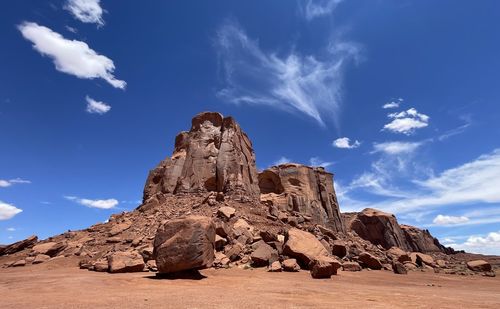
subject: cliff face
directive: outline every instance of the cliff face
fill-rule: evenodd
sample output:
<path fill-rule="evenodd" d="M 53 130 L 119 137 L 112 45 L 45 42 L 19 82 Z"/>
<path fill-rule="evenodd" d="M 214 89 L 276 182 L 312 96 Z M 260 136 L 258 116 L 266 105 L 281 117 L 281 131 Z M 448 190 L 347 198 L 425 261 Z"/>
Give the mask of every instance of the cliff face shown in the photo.
<path fill-rule="evenodd" d="M 259 174 L 259 185 L 261 193 L 261 201 L 265 202 L 277 207 L 280 211 L 286 211 L 291 213 L 296 212 L 311 217 L 311 222 L 325 226 L 337 232 L 345 232 L 333 184 L 333 175 L 320 167 L 316 168 L 298 164 L 289 163 L 269 168 Z"/>
<path fill-rule="evenodd" d="M 175 139 L 175 148 L 171 157 L 164 160 L 154 169 L 150 172 L 144 190 L 143 202 L 160 193 L 169 193 L 173 194 L 184 193 L 222 192 L 226 195 L 249 200 L 257 200 L 259 195 L 257 172 L 255 164 L 255 155 L 250 140 L 233 118 L 225 117 L 218 113 L 212 112 L 206 112 L 196 115 L 192 120 L 192 125 L 189 132 L 180 132 Z"/>
<path fill-rule="evenodd" d="M 454 250 L 441 245 L 438 240 L 431 235 L 428 230 L 423 230 L 412 226 L 404 225 L 399 225 L 396 218 L 393 214 L 386 213 L 375 209 L 368 208 L 358 213 L 345 213 L 343 216 L 347 231 L 355 232 L 360 237 L 376 245 L 380 245 L 387 250 L 393 247 L 398 247 L 406 251 L 410 251 L 426 253 L 439 252 L 450 254 L 454 252 Z"/>

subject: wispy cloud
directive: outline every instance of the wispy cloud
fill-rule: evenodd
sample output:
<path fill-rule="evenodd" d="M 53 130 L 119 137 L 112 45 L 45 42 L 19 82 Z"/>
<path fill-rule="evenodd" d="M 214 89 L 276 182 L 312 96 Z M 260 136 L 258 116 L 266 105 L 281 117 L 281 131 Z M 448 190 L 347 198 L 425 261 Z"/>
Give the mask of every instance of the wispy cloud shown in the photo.
<path fill-rule="evenodd" d="M 30 184 L 31 182 L 32 181 L 22 179 L 20 178 L 14 178 L 16 179 L 4 180 L 0 179 L 0 187 L 9 187 L 15 184 Z"/>
<path fill-rule="evenodd" d="M 76 202 L 77 203 L 87 207 L 105 209 L 109 209 L 113 208 L 119 204 L 118 200 L 114 199 L 91 199 L 81 198 L 74 196 L 64 196 L 65 199 Z"/>
<path fill-rule="evenodd" d="M 334 162 L 332 161 L 325 161 L 321 159 L 318 157 L 314 157 L 310 158 L 309 162 L 311 166 L 318 166 L 326 168 L 334 164 Z"/>
<path fill-rule="evenodd" d="M 337 139 L 332 142 L 332 145 L 337 148 L 346 149 L 352 149 L 357 148 L 362 144 L 357 140 L 356 140 L 351 143 L 351 142 L 350 138 L 346 137 L 342 137 Z"/>
<path fill-rule="evenodd" d="M 235 22 L 227 22 L 217 31 L 216 46 L 224 79 L 224 87 L 218 91 L 217 95 L 224 100 L 237 104 L 265 105 L 291 112 L 298 112 L 313 118 L 321 125 L 325 125 L 325 119 L 332 119 L 337 125 L 341 107 L 342 88 L 345 66 L 351 59 L 356 60 L 359 49 L 358 45 L 347 43 L 333 43 L 323 60 L 311 55 L 301 55 L 293 51 L 284 56 L 280 56 L 275 53 L 262 50 L 256 40 L 252 40 Z"/>
<path fill-rule="evenodd" d="M 20 209 L 11 204 L 10 204 L 0 201 L 0 220 L 6 220 L 10 219 L 21 212 L 22 212 L 22 209 Z"/>
<path fill-rule="evenodd" d="M 113 73 L 115 69 L 114 62 L 107 57 L 97 53 L 84 42 L 76 40 L 70 40 L 46 27 L 37 24 L 32 22 L 23 22 L 18 28 L 24 38 L 32 42 L 34 49 L 43 55 L 52 59 L 57 70 L 83 79 L 89 79 L 102 78 L 114 87 L 124 89 L 126 85 L 125 81 L 116 79 Z"/>
<path fill-rule="evenodd" d="M 455 216 L 443 215 L 439 214 L 434 218 L 433 223 L 437 225 L 455 225 L 467 222 L 469 221 L 469 218 L 464 216 Z"/>
<path fill-rule="evenodd" d="M 387 130 L 396 133 L 400 133 L 404 134 L 409 135 L 415 132 L 415 130 L 422 128 L 427 127 L 429 122 L 429 116 L 418 112 L 415 108 L 411 108 L 406 111 L 404 111 L 397 113 L 392 113 L 388 114 L 388 118 L 393 120 L 385 125 L 384 124 L 383 130 Z"/>
<path fill-rule="evenodd" d="M 414 179 L 411 182 L 414 186 L 401 191 L 402 195 L 400 198 L 390 199 L 372 203 L 372 207 L 382 209 L 390 212 L 403 213 L 436 209 L 449 205 L 467 205 L 473 203 L 484 204 L 500 203 L 500 176 L 500 149 L 496 149 L 490 153 L 482 155 L 474 160 L 454 168 L 447 169 L 436 176 L 431 175 L 422 180 Z M 392 185 L 391 178 L 399 173 L 396 167 L 391 170 L 386 168 L 376 175 L 375 179 L 389 180 L 386 185 Z M 500 217 L 491 217 L 477 218 L 473 220 L 471 214 L 463 214 L 471 220 L 460 224 L 473 224 L 499 222 Z M 360 187 L 345 187 L 351 191 Z M 348 192 L 344 194 L 349 194 L 353 192 Z"/>
<path fill-rule="evenodd" d="M 293 162 L 288 158 L 283 156 L 281 157 L 272 164 L 273 166 L 277 166 L 283 164 Z"/>
<path fill-rule="evenodd" d="M 387 109 L 398 108 L 403 101 L 403 100 L 404 99 L 400 98 L 396 100 L 395 100 L 385 103 L 382 107 L 383 109 Z"/>
<path fill-rule="evenodd" d="M 93 23 L 99 26 L 104 26 L 104 21 L 102 17 L 104 11 L 100 4 L 100 0 L 67 0 L 64 8 L 72 14 L 74 18 L 84 23 Z"/>
<path fill-rule="evenodd" d="M 88 96 L 86 96 L 87 105 L 86 110 L 89 113 L 93 113 L 101 115 L 107 113 L 111 108 L 112 107 L 103 102 L 97 101 L 93 99 Z"/>
<path fill-rule="evenodd" d="M 309 21 L 315 18 L 330 15 L 343 0 L 307 0 L 299 2 L 302 15 Z"/>
<path fill-rule="evenodd" d="M 7 228 L 6 227 L 6 231 L 10 232 L 14 232 L 17 230 L 15 228 L 11 227 Z"/>
<path fill-rule="evenodd" d="M 378 152 L 385 153 L 391 155 L 410 153 L 414 152 L 414 151 L 424 143 L 420 142 L 400 142 L 396 141 L 393 142 L 374 143 L 372 153 L 376 153 Z"/>

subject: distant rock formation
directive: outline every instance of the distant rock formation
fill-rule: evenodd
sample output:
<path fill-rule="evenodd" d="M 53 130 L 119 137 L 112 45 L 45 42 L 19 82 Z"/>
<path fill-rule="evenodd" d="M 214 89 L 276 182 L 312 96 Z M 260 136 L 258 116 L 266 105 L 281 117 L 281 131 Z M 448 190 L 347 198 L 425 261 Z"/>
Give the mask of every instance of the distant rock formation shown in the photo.
<path fill-rule="evenodd" d="M 386 249 L 390 249 L 392 247 L 398 247 L 406 251 L 412 251 L 406 239 L 403 231 L 399 225 L 394 215 L 377 210 L 375 209 L 367 208 L 360 212 L 350 216 L 346 221 L 346 226 L 348 230 L 356 232 L 356 234 L 362 238 L 371 242 L 376 245 L 380 245 Z"/>
<path fill-rule="evenodd" d="M 261 194 L 261 201 L 277 207 L 280 211 L 286 211 L 291 213 L 296 212 L 310 217 L 312 223 L 319 224 L 341 233 L 345 232 L 333 183 L 333 174 L 326 171 L 321 167 L 312 167 L 299 164 L 287 163 L 267 169 L 260 173 L 258 177 Z"/>
<path fill-rule="evenodd" d="M 435 252 L 442 252 L 447 254 L 451 254 L 455 253 L 455 250 L 451 248 L 443 246 L 438 240 L 438 239 L 433 237 L 428 230 L 423 230 L 413 226 L 405 225 L 401 225 L 401 229 L 402 229 L 405 235 L 407 241 L 412 251 L 428 253 Z"/>
<path fill-rule="evenodd" d="M 164 160 L 154 169 L 150 172 L 144 190 L 143 202 L 159 193 L 200 193 L 212 191 L 219 192 L 244 199 L 258 200 L 259 192 L 257 173 L 255 162 L 255 156 L 251 141 L 232 117 L 223 117 L 220 113 L 212 112 L 204 112 L 195 116 L 192 120 L 192 125 L 189 132 L 180 132 L 175 139 L 175 148 L 171 157 Z"/>
<path fill-rule="evenodd" d="M 393 247 L 397 247 L 406 251 L 423 252 L 421 253 L 442 252 L 448 254 L 454 253 L 453 249 L 441 245 L 438 240 L 431 235 L 428 230 L 424 230 L 408 225 L 399 225 L 396 218 L 393 214 L 386 213 L 382 211 L 370 208 L 367 208 L 362 211 L 357 213 L 342 213 L 347 231 L 355 232 L 360 237 L 376 245 L 380 245 L 387 250 Z"/>

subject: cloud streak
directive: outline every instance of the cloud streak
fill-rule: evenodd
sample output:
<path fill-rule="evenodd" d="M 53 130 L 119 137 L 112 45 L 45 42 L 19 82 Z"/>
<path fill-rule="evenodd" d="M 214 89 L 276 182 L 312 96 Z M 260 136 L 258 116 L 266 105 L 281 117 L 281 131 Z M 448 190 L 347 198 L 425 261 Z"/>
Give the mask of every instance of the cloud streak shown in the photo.
<path fill-rule="evenodd" d="M 264 105 L 294 113 L 300 113 L 312 118 L 324 127 L 326 119 L 330 119 L 337 123 L 340 112 L 344 71 L 346 64 L 352 59 L 356 59 L 359 49 L 356 45 L 343 42 L 339 48 L 335 48 L 336 42 L 329 49 L 328 56 L 324 59 L 319 59 L 311 55 L 301 55 L 293 51 L 283 56 L 262 50 L 256 40 L 252 40 L 239 26 L 234 23 L 228 22 L 218 29 L 216 40 L 216 46 L 220 61 L 220 67 L 224 80 L 224 87 L 218 91 L 217 96 L 226 101 L 237 104 Z"/>
<path fill-rule="evenodd" d="M 37 24 L 32 22 L 25 22 L 17 27 L 25 39 L 33 43 L 33 48 L 41 54 L 52 59 L 56 69 L 61 72 L 75 76 L 84 79 L 92 79 L 101 78 L 116 88 L 125 89 L 126 85 L 125 81 L 116 79 L 113 73 L 115 69 L 114 62 L 107 57 L 99 54 L 92 49 L 84 42 L 76 40 L 70 40 L 46 27 Z"/>
<path fill-rule="evenodd" d="M 112 107 L 103 102 L 97 101 L 87 96 L 86 99 L 87 103 L 86 112 L 93 114 L 97 114 L 102 115 L 110 111 L 111 108 Z"/>
<path fill-rule="evenodd" d="M 22 209 L 20 209 L 11 204 L 10 204 L 0 201 L 0 220 L 7 220 L 12 218 L 16 215 L 22 212 Z"/>
<path fill-rule="evenodd" d="M 31 182 L 32 181 L 22 179 L 20 178 L 14 178 L 16 179 L 4 180 L 0 179 L 0 187 L 9 187 L 16 184 L 30 184 Z"/>
<path fill-rule="evenodd" d="M 63 8 L 68 11 L 72 14 L 74 18 L 84 23 L 93 23 L 99 26 L 104 26 L 104 21 L 102 17 L 104 11 L 100 5 L 100 0 L 68 0 Z"/>
<path fill-rule="evenodd" d="M 321 17 L 332 14 L 336 7 L 344 0 L 307 0 L 302 2 L 301 10 L 306 20 L 310 21 L 318 17 Z"/>
<path fill-rule="evenodd" d="M 81 198 L 73 196 L 64 196 L 64 198 L 68 200 L 73 201 L 81 205 L 92 208 L 106 209 L 110 209 L 115 207 L 119 204 L 118 200 L 114 199 L 91 199 Z"/>

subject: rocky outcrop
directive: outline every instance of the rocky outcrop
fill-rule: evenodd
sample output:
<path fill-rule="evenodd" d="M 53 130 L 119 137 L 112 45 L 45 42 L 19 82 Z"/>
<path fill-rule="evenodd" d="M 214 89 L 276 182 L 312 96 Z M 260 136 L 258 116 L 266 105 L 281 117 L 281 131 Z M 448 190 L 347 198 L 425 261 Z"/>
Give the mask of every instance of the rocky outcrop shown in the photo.
<path fill-rule="evenodd" d="M 486 261 L 482 260 L 473 260 L 475 261 L 471 261 L 467 262 L 467 266 L 470 270 L 480 272 L 487 272 L 492 270 L 491 264 Z"/>
<path fill-rule="evenodd" d="M 192 120 L 192 125 L 189 132 L 180 132 L 175 139 L 175 148 L 171 157 L 164 160 L 154 169 L 150 172 L 144 190 L 143 203 L 159 193 L 195 193 L 215 191 L 242 199 L 257 200 L 259 195 L 257 172 L 255 164 L 255 155 L 250 140 L 237 123 L 232 117 L 223 117 L 220 113 L 210 112 L 206 112 L 196 115 Z"/>
<path fill-rule="evenodd" d="M 401 225 L 401 229 L 403 230 L 406 240 L 409 246 L 411 251 L 428 253 L 435 252 L 442 252 L 448 254 L 454 254 L 454 249 L 446 247 L 440 244 L 438 240 L 432 236 L 428 230 L 423 230 L 416 227 L 411 226 L 407 225 Z"/>
<path fill-rule="evenodd" d="M 406 251 L 412 251 L 410 246 L 408 244 L 403 231 L 399 225 L 394 215 L 377 210 L 375 209 L 367 208 L 359 213 L 356 213 L 350 216 L 345 222 L 348 230 L 353 231 L 362 238 L 376 245 L 380 245 L 386 249 L 390 249 L 392 247 L 398 247 Z"/>
<path fill-rule="evenodd" d="M 188 216 L 188 217 L 169 220 L 160 226 L 157 231 L 154 241 L 154 249 L 153 254 L 159 273 L 170 273 L 193 269 L 199 269 L 212 266 L 214 260 L 215 238 L 215 226 L 211 218 L 200 216 Z"/>
<path fill-rule="evenodd" d="M 326 171 L 321 167 L 312 167 L 298 164 L 289 163 L 272 167 L 260 173 L 258 177 L 261 194 L 261 201 L 277 208 L 282 211 L 293 213 L 299 213 L 305 216 L 313 223 L 322 225 L 341 233 L 345 232 L 340 213 L 339 207 L 334 188 L 333 181 L 333 174 Z"/>
<path fill-rule="evenodd" d="M 38 237 L 33 235 L 34 236 L 27 237 L 29 238 L 14 243 L 0 248 L 0 256 L 8 254 L 12 254 L 25 249 L 31 247 L 37 243 L 38 239 Z"/>

